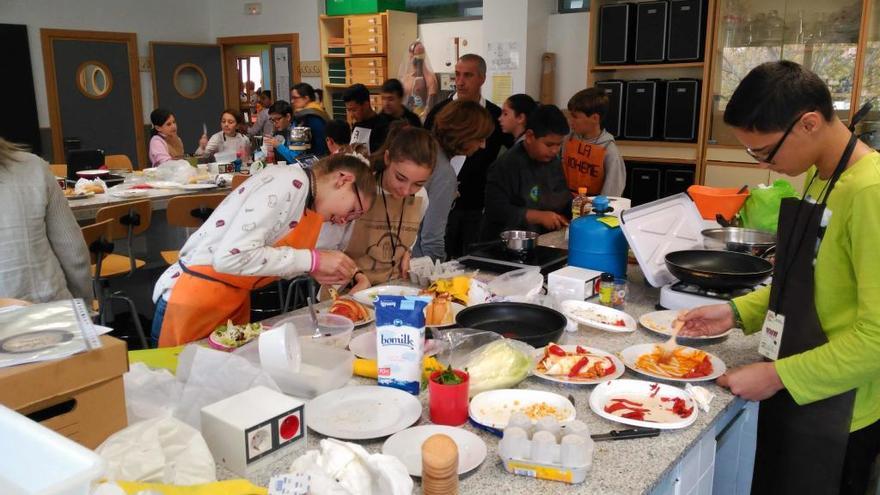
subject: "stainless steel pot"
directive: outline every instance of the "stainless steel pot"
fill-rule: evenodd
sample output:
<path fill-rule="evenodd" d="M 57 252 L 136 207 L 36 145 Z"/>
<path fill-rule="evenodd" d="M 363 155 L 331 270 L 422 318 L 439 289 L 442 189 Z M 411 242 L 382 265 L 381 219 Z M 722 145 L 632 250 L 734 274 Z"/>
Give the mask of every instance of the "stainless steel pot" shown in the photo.
<path fill-rule="evenodd" d="M 503 231 L 500 236 L 506 248 L 511 251 L 519 253 L 526 253 L 531 251 L 535 248 L 539 234 L 535 232 L 518 230 L 511 230 L 507 231 Z"/>
<path fill-rule="evenodd" d="M 733 227 L 726 227 L 722 228 L 708 229 L 702 231 L 704 248 L 712 250 L 724 250 L 750 254 L 754 256 L 763 257 L 775 251 L 776 239 L 775 234 L 758 230 Z"/>

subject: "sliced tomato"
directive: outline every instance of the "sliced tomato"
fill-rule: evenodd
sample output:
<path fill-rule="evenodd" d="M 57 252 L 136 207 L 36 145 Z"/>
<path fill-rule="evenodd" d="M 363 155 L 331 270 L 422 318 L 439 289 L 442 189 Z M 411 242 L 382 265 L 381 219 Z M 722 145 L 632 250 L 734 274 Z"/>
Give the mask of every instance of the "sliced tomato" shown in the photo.
<path fill-rule="evenodd" d="M 625 320 L 621 319 L 619 319 L 613 323 L 613 325 L 618 326 L 625 327 L 626 325 L 626 324 Z"/>
<path fill-rule="evenodd" d="M 628 404 L 629 405 L 639 407 L 643 406 L 643 404 L 625 399 L 617 398 L 613 398 L 612 397 L 611 402 Z"/>
<path fill-rule="evenodd" d="M 568 376 L 570 377 L 574 377 L 578 376 L 585 366 L 588 364 L 589 360 L 587 357 L 583 357 L 570 369 Z"/>
<path fill-rule="evenodd" d="M 630 419 L 639 420 L 644 420 L 645 418 L 645 413 L 640 411 L 634 411 L 623 414 L 622 417 Z"/>
<path fill-rule="evenodd" d="M 576 348 L 576 354 L 580 355 L 584 354 L 588 354 L 588 351 L 582 347 L 578 345 Z"/>
<path fill-rule="evenodd" d="M 557 345 L 553 344 L 549 346 L 548 345 L 547 352 L 550 354 L 563 357 L 567 355 L 567 354 L 563 348 Z"/>
<path fill-rule="evenodd" d="M 611 358 L 606 356 L 606 358 L 605 358 L 608 362 L 609 363 L 609 367 L 605 368 L 604 372 L 601 376 L 608 376 L 616 372 L 616 366 Z"/>
<path fill-rule="evenodd" d="M 624 409 L 628 409 L 629 407 L 625 404 L 622 402 L 615 402 L 612 404 L 608 404 L 604 407 L 604 411 L 608 413 L 612 413 L 619 410 Z"/>
<path fill-rule="evenodd" d="M 708 355 L 704 357 L 702 362 L 684 376 L 684 378 L 697 378 L 704 377 L 710 375 L 713 371 L 713 367 L 710 359 Z"/>
<path fill-rule="evenodd" d="M 650 386 L 651 392 L 650 397 L 652 397 L 652 398 L 656 396 L 660 389 L 659 385 L 655 383 Z"/>

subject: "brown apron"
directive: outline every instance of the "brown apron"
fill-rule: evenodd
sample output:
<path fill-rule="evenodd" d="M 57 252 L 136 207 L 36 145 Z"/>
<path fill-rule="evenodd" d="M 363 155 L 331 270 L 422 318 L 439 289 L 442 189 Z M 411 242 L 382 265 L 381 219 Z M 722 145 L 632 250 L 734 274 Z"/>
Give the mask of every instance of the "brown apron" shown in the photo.
<path fill-rule="evenodd" d="M 422 217 L 422 198 L 413 195 L 399 200 L 381 191 L 372 206 L 355 224 L 346 253 L 357 263 L 358 267 L 368 278 L 372 284 L 384 283 L 399 276 L 400 260 L 416 241 Z"/>
<path fill-rule="evenodd" d="M 569 190 L 576 195 L 579 187 L 587 187 L 589 195 L 600 195 L 604 183 L 605 173 L 604 166 L 605 148 L 598 144 L 592 144 L 573 137 L 566 143 L 563 153 L 562 164 Z"/>

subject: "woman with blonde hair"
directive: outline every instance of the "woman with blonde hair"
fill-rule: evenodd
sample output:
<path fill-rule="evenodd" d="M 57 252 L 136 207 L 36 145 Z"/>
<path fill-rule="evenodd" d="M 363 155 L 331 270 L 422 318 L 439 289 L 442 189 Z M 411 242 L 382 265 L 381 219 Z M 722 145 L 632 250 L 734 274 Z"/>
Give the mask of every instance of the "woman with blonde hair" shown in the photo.
<path fill-rule="evenodd" d="M 80 229 L 64 195 L 47 163 L 36 155 L 26 152 L 23 147 L 0 138 L 0 208 L 4 212 L 0 217 L 0 297 L 20 299 L 35 303 L 49 302 L 62 299 L 83 298 L 90 305 L 93 295 L 89 253 Z"/>
<path fill-rule="evenodd" d="M 432 177 L 425 186 L 430 201 L 430 205 L 420 229 L 418 240 L 413 250 L 413 257 L 429 256 L 434 260 L 446 261 L 446 231 L 448 216 L 458 195 L 458 185 L 457 176 L 466 158 L 485 146 L 487 138 L 492 134 L 494 127 L 490 113 L 481 105 L 473 101 L 457 100 L 445 106 L 437 115 L 434 122 L 433 133 L 437 140 L 440 148 Z"/>

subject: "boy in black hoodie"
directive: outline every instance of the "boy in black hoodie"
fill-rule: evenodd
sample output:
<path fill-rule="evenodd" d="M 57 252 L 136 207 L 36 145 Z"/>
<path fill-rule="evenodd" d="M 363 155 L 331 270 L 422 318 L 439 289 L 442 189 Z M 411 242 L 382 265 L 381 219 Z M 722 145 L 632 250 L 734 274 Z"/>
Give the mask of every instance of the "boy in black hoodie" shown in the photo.
<path fill-rule="evenodd" d="M 560 160 L 558 156 L 563 140 L 569 132 L 569 126 L 563 113 L 555 105 L 541 105 L 528 116 L 524 139 L 493 163 L 488 173 L 482 233 L 484 240 L 495 240 L 503 230 L 527 230 L 543 233 L 558 230 L 568 225 L 572 197 L 568 189 Z"/>

